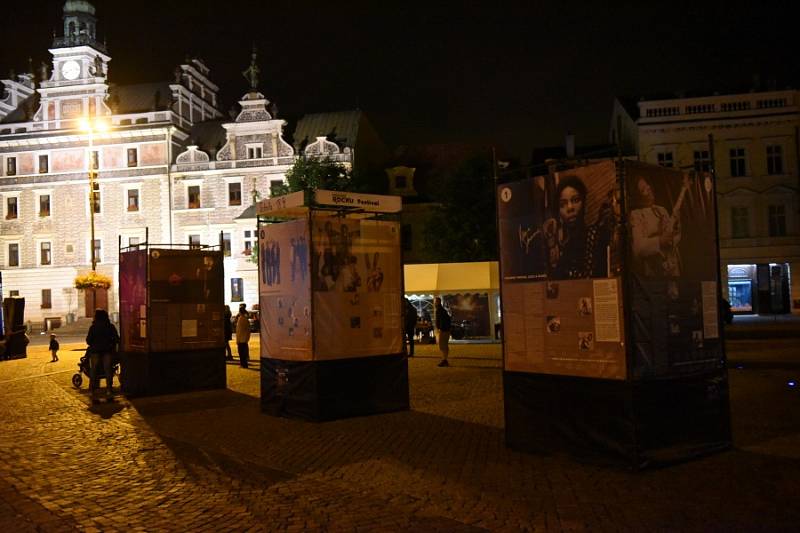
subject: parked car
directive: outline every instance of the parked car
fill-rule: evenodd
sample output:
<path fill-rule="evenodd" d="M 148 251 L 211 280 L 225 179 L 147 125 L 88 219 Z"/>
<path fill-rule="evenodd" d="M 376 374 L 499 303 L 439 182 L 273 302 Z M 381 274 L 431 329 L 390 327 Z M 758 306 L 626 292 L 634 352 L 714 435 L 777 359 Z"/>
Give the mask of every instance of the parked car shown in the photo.
<path fill-rule="evenodd" d="M 260 332 L 260 313 L 257 309 L 249 312 L 248 321 L 249 319 L 250 329 L 251 332 Z"/>

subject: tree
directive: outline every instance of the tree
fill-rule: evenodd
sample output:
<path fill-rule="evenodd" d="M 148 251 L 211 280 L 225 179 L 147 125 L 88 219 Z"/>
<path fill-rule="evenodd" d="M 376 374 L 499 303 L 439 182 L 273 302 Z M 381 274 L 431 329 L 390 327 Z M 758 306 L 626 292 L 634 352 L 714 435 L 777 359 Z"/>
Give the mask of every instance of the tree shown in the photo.
<path fill-rule="evenodd" d="M 343 165 L 326 158 L 321 159 L 300 157 L 286 173 L 286 180 L 288 185 L 278 186 L 273 189 L 272 194 L 277 195 L 300 191 L 312 191 L 318 189 L 349 191 L 353 190 L 351 171 Z"/>
<path fill-rule="evenodd" d="M 495 190 L 491 160 L 485 157 L 478 156 L 467 160 L 454 171 L 444 175 L 438 187 L 437 194 L 441 207 L 433 213 L 426 225 L 423 240 L 423 247 L 426 252 L 444 261 L 453 262 L 497 260 L 497 246 Z"/>

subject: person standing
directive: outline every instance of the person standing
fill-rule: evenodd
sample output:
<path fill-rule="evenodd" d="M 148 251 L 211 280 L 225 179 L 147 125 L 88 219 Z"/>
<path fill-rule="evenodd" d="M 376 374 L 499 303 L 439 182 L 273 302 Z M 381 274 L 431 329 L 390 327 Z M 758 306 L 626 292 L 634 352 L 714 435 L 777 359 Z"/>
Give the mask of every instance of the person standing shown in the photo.
<path fill-rule="evenodd" d="M 404 334 L 408 341 L 408 357 L 414 357 L 414 345 L 415 331 L 418 318 L 417 311 L 413 304 L 406 298 L 403 299 L 405 304 L 404 311 Z"/>
<path fill-rule="evenodd" d="M 113 376 L 112 356 L 116 349 L 119 339 L 118 332 L 110 320 L 107 311 L 103 309 L 96 309 L 94 319 L 89 329 L 86 340 L 89 347 L 90 359 L 90 387 L 93 403 L 97 403 L 96 393 L 99 383 L 98 373 L 101 364 L 105 375 L 107 390 L 106 394 L 108 398 L 112 398 Z"/>
<path fill-rule="evenodd" d="M 226 360 L 231 361 L 233 360 L 232 351 L 230 345 L 230 341 L 233 335 L 232 313 L 229 305 L 224 305 L 223 322 L 224 335 L 226 343 L 225 346 Z"/>
<path fill-rule="evenodd" d="M 59 344 L 54 333 L 53 332 L 50 336 L 49 349 L 51 353 L 51 362 L 57 362 L 59 359 L 57 353 L 59 348 Z"/>
<path fill-rule="evenodd" d="M 240 360 L 240 366 L 244 368 L 248 368 L 249 358 L 249 350 L 250 328 L 249 319 L 245 304 L 240 304 L 239 308 L 239 312 L 236 319 L 236 336 L 237 348 Z"/>
<path fill-rule="evenodd" d="M 435 318 L 435 326 L 437 333 L 438 346 L 442 355 L 442 359 L 437 366 L 441 367 L 449 367 L 448 359 L 449 351 L 449 342 L 451 330 L 451 317 L 443 305 L 440 297 L 434 298 Z"/>

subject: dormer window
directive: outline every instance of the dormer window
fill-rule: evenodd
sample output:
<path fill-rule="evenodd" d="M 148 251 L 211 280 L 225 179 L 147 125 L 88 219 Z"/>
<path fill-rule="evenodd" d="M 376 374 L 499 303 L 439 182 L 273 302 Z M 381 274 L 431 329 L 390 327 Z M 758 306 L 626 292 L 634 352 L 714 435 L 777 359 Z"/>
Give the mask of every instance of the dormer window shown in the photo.
<path fill-rule="evenodd" d="M 249 144 L 246 146 L 247 150 L 247 159 L 261 159 L 263 156 L 263 144 Z"/>

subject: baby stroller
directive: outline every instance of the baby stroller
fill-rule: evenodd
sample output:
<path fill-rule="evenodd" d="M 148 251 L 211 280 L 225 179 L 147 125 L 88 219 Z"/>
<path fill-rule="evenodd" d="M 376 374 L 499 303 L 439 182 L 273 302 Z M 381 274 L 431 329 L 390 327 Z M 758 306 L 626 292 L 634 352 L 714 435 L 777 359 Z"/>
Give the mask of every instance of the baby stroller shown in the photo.
<path fill-rule="evenodd" d="M 72 383 L 76 388 L 80 388 L 82 384 L 84 375 L 89 379 L 91 379 L 90 359 L 90 350 L 87 348 L 85 352 L 81 357 L 78 364 L 79 371 L 72 376 Z M 115 353 L 112 357 L 112 371 L 115 376 L 119 376 L 120 370 L 119 361 Z M 105 373 L 102 364 L 98 371 L 97 379 L 105 379 Z"/>

